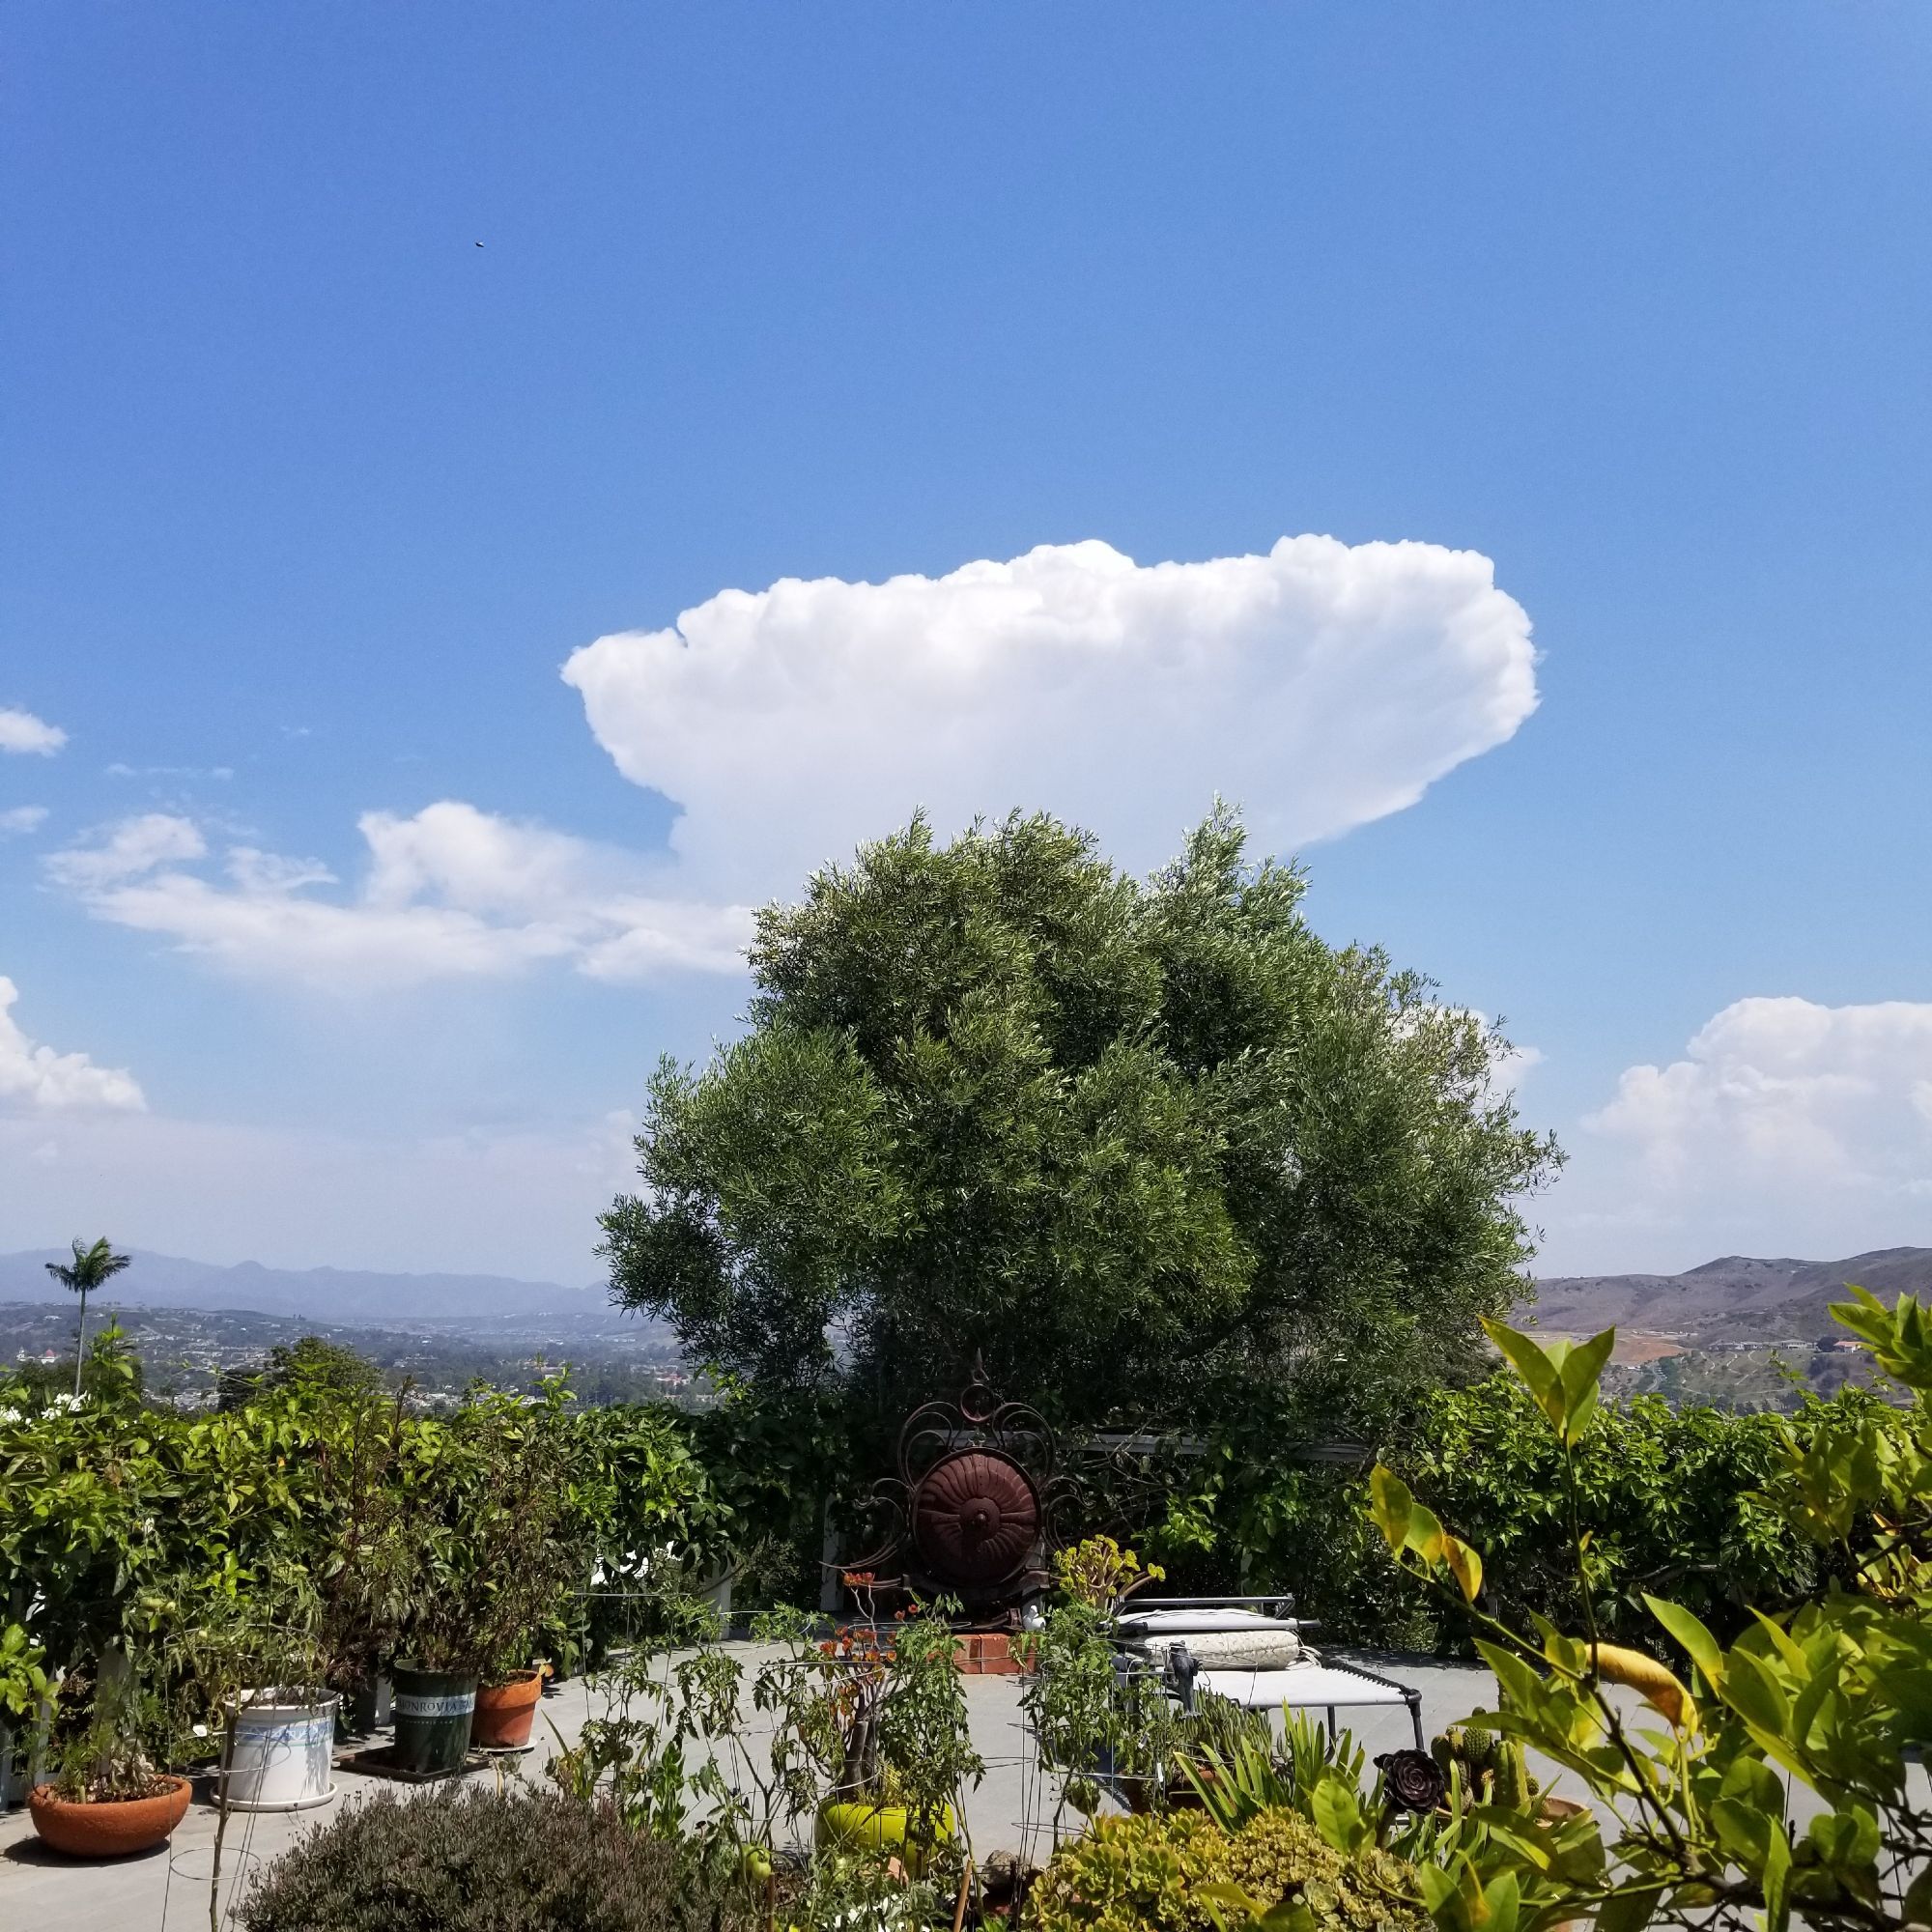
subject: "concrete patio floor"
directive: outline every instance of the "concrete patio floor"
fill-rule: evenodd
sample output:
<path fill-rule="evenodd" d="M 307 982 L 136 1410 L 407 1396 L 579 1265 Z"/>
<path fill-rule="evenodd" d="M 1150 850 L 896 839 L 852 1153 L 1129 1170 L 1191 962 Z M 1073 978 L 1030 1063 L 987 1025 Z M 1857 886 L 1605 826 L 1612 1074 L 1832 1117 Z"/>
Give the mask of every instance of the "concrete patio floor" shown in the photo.
<path fill-rule="evenodd" d="M 189 1932 L 209 1924 L 210 1876 L 217 1813 L 202 1789 L 169 1845 L 125 1861 L 77 1862 L 43 1848 L 24 1808 L 0 1815 L 0 1932 Z M 1016 1679 L 981 1675 L 964 1679 L 976 1745 L 988 1763 L 986 1776 L 967 1801 L 967 1826 L 977 1856 L 1007 1848 L 1044 1860 L 1057 1795 L 1034 1771 L 1030 1741 L 1020 1719 Z M 421 1791 L 366 1774 L 337 1772 L 337 1795 L 329 1804 L 301 1814 L 233 1815 L 225 1843 L 220 1922 L 239 1922 L 235 1908 L 254 1873 L 309 1832 L 378 1791 Z M 1485 1668 L 1377 1656 L 1360 1661 L 1421 1690 L 1423 1723 L 1430 1734 L 1462 1719 L 1492 1696 L 1492 1680 Z M 504 1774 L 491 1768 L 468 1774 L 469 1781 L 488 1784 L 500 1775 L 543 1784 L 555 1739 L 550 1727 L 574 1742 L 593 1703 L 584 1679 L 553 1688 L 541 1709 L 534 1750 Z M 1406 1712 L 1398 1707 L 1367 1709 L 1342 1716 L 1371 1756 L 1412 1743 Z M 762 1652 L 750 1645 L 735 1647 L 752 1672 Z"/>

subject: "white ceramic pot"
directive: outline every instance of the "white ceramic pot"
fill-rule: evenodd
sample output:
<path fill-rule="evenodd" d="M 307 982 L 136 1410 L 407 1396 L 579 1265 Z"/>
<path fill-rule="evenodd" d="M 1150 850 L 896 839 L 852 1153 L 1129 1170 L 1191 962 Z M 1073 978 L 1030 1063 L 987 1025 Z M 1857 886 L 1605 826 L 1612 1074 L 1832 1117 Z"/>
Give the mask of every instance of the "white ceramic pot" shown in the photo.
<path fill-rule="evenodd" d="M 247 1693 L 230 1713 L 233 1734 L 223 1794 L 230 1808 L 246 1811 L 295 1811 L 326 1804 L 336 1794 L 331 1768 L 338 1696 L 282 1688 Z"/>

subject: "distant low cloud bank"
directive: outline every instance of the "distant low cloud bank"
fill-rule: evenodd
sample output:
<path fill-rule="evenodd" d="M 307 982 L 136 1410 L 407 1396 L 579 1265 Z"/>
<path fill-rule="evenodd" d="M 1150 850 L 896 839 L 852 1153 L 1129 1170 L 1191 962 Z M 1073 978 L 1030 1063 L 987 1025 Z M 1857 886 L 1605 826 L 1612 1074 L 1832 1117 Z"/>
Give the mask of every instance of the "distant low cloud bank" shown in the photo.
<path fill-rule="evenodd" d="M 1711 1189 L 1750 1176 L 1781 1187 L 1850 1189 L 1870 1197 L 1892 1192 L 1932 1204 L 1932 1003 L 1895 1002 L 1832 1008 L 1795 997 L 1741 999 L 1715 1016 L 1688 1044 L 1685 1057 L 1666 1065 L 1634 1065 L 1622 1075 L 1615 1097 L 1586 1124 L 1636 1147 L 1658 1182 L 1678 1189 Z"/>

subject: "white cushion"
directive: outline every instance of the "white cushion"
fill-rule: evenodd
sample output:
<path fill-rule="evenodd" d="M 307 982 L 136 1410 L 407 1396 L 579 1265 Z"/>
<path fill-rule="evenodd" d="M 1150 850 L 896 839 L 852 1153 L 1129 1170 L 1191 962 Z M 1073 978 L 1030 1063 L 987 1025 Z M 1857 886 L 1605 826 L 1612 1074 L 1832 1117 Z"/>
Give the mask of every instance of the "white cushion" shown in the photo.
<path fill-rule="evenodd" d="M 1146 1644 L 1147 1654 L 1151 1662 L 1164 1665 L 1174 1645 L 1183 1645 L 1204 1669 L 1276 1669 L 1295 1666 L 1305 1654 L 1296 1633 L 1284 1629 L 1151 1635 Z"/>
<path fill-rule="evenodd" d="M 1274 1631 L 1293 1629 L 1292 1623 L 1243 1608 L 1174 1608 L 1127 1612 L 1117 1621 L 1122 1637 L 1131 1641 L 1161 1635 L 1182 1636 L 1198 1633 Z"/>

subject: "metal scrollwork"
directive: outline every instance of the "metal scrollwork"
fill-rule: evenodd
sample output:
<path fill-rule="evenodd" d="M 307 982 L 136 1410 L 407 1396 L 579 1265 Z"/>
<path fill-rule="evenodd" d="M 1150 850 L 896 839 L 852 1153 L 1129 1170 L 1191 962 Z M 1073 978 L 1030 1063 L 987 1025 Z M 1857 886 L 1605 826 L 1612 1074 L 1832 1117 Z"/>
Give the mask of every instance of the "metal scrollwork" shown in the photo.
<path fill-rule="evenodd" d="M 1011 1607 L 1046 1582 L 1045 1553 L 1058 1543 L 1055 1520 L 1069 1499 L 1070 1484 L 1061 1468 L 1054 1434 L 1037 1408 L 1001 1399 L 977 1356 L 971 1380 L 955 1400 L 930 1402 L 909 1414 L 899 1434 L 895 1475 L 875 1485 L 872 1499 L 886 1534 L 876 1551 L 840 1567 L 871 1575 L 875 1589 L 904 1590 L 924 1598 L 951 1597 L 978 1616 Z"/>

